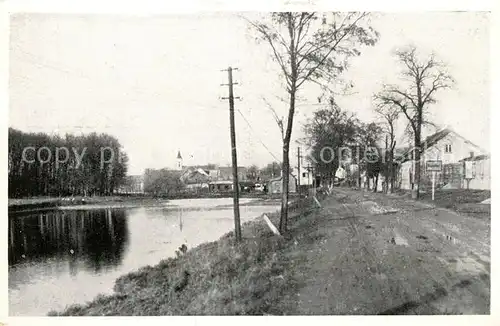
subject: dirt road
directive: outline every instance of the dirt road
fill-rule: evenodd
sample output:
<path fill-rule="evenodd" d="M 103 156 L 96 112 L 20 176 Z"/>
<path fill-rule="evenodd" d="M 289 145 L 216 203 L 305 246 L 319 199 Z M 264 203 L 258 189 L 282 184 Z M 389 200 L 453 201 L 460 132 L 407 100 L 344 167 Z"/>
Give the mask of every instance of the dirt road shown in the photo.
<path fill-rule="evenodd" d="M 490 314 L 490 221 L 459 215 L 449 210 L 422 203 L 385 195 L 347 189 L 337 189 L 322 204 L 321 215 L 315 225 L 322 240 L 307 253 L 307 270 L 303 271 L 304 285 L 298 295 L 298 314 Z"/>

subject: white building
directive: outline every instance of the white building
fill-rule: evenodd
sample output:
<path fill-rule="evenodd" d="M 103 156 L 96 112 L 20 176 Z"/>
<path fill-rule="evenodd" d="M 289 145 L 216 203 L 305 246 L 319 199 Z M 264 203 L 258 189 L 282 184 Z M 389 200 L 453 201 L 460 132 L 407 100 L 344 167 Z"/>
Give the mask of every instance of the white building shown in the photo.
<path fill-rule="evenodd" d="M 467 158 L 486 155 L 488 154 L 485 150 L 474 144 L 454 131 L 450 128 L 445 128 L 428 137 L 422 142 L 421 167 L 421 184 L 425 185 L 425 182 L 430 178 L 426 171 L 426 161 L 437 160 L 442 162 L 443 170 L 436 175 L 437 182 L 446 188 L 462 188 L 464 184 L 463 182 L 465 177 L 463 160 Z M 414 178 L 415 168 L 415 164 L 412 159 L 412 147 L 403 154 L 404 158 L 403 162 L 400 166 L 399 173 L 400 189 L 411 189 L 412 181 Z M 486 178 L 490 179 L 489 168 L 487 174 Z"/>
<path fill-rule="evenodd" d="M 478 156 L 470 157 L 462 160 L 465 165 L 465 179 L 464 177 L 462 188 L 467 189 L 479 189 L 484 190 L 491 189 L 491 159 L 489 155 L 480 155 Z"/>
<path fill-rule="evenodd" d="M 313 185 L 313 181 L 314 179 L 311 171 L 310 171 L 305 167 L 301 166 L 300 169 L 300 185 L 305 185 L 309 186 Z M 292 175 L 298 180 L 298 175 L 299 175 L 297 167 L 294 167 L 292 171 Z"/>

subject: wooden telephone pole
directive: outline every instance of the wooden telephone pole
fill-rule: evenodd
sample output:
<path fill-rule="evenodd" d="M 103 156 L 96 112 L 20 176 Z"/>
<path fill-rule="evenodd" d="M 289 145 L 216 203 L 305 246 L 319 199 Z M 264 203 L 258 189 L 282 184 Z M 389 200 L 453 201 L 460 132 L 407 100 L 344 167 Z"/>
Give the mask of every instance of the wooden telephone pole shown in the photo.
<path fill-rule="evenodd" d="M 300 178 L 301 176 L 300 165 L 301 155 L 300 151 L 300 147 L 298 147 L 297 156 L 297 173 L 297 192 L 299 195 L 299 199 L 300 197 L 300 186 L 301 182 Z"/>
<path fill-rule="evenodd" d="M 241 225 L 240 221 L 239 200 L 239 193 L 238 170 L 237 160 L 236 139 L 235 132 L 234 109 L 234 104 L 233 85 L 238 84 L 233 82 L 232 75 L 232 71 L 238 69 L 230 67 L 227 69 L 228 75 L 228 84 L 221 84 L 223 85 L 227 85 L 229 89 L 229 97 L 225 98 L 229 100 L 230 126 L 231 149 L 232 155 L 233 186 L 233 207 L 234 211 L 235 233 L 236 241 L 241 243 Z"/>
<path fill-rule="evenodd" d="M 384 181 L 383 192 L 388 193 L 388 189 L 389 172 L 388 153 L 388 135 L 386 135 L 385 139 L 385 143 L 384 162 Z"/>

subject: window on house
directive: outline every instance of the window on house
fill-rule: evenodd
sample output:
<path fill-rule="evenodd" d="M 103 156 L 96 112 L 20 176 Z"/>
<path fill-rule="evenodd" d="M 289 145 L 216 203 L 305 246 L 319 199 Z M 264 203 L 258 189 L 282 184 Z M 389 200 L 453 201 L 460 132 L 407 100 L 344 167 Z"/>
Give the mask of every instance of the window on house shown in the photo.
<path fill-rule="evenodd" d="M 452 148 L 450 144 L 446 144 L 448 145 L 445 145 L 445 151 L 446 153 L 450 153 L 452 152 Z"/>
<path fill-rule="evenodd" d="M 472 157 L 474 157 L 474 153 L 472 150 L 470 153 L 469 151 L 469 156 Z"/>
<path fill-rule="evenodd" d="M 303 174 L 302 172 L 302 177 L 307 177 L 307 173 L 305 171 Z"/>

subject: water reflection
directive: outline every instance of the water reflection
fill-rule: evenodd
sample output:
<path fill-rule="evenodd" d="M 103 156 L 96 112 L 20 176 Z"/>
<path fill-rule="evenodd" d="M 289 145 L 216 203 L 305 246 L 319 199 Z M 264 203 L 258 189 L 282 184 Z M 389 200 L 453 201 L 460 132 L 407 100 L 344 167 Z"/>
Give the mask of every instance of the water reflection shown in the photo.
<path fill-rule="evenodd" d="M 71 274 L 76 274 L 78 269 L 78 262 L 83 262 L 86 268 L 98 273 L 105 267 L 117 266 L 121 263 L 128 241 L 129 235 L 126 216 L 124 210 L 115 210 L 107 209 L 105 210 L 58 211 L 9 218 L 9 253 L 8 258 L 9 266 L 36 260 L 43 260 L 51 258 L 68 261 Z"/>
<path fill-rule="evenodd" d="M 15 316 L 42 316 L 51 310 L 63 310 L 68 304 L 81 303 L 91 300 L 100 293 L 112 294 L 114 282 L 118 277 L 147 265 L 156 265 L 160 260 L 175 256 L 175 252 L 183 243 L 190 249 L 204 242 L 215 240 L 234 228 L 233 213 L 230 198 L 210 200 L 183 200 L 167 202 L 164 206 L 108 210 L 91 208 L 75 211 L 55 211 L 21 216 L 17 215 L 9 217 L 9 314 Z M 269 206 L 241 206 L 240 215 L 242 223 L 278 208 Z"/>

